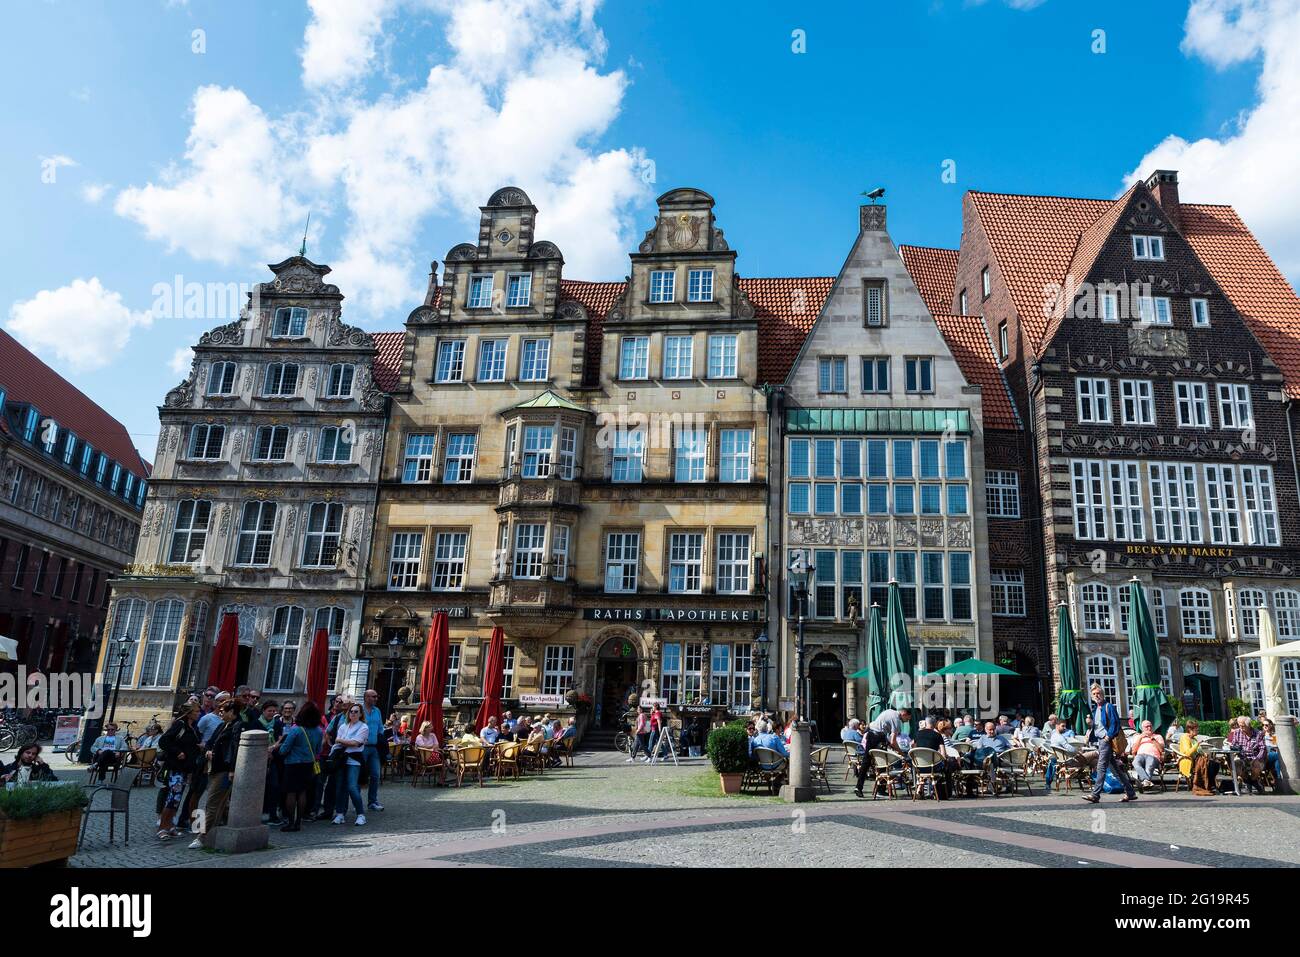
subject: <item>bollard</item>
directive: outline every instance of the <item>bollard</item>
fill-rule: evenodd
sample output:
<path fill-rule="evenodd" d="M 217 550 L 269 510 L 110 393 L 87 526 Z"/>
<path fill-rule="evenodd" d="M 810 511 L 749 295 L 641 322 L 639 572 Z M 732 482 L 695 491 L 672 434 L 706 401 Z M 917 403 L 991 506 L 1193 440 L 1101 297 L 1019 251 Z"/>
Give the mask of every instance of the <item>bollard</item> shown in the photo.
<path fill-rule="evenodd" d="M 267 767 L 268 732 L 261 730 L 246 730 L 241 732 L 230 798 L 227 824 L 213 829 L 211 836 L 212 846 L 217 850 L 230 853 L 241 853 L 266 848 L 269 843 L 269 828 L 261 822 Z"/>
<path fill-rule="evenodd" d="M 1279 756 L 1279 772 L 1277 776 L 1277 789 L 1280 794 L 1297 794 L 1296 780 L 1300 780 L 1300 748 L 1297 744 L 1296 730 L 1297 726 L 1297 718 L 1289 714 L 1275 716 L 1274 721 L 1277 735 Z"/>
<path fill-rule="evenodd" d="M 794 803 L 805 802 L 815 800 L 815 792 L 811 785 L 810 744 L 810 725 L 806 722 L 801 721 L 796 723 L 791 735 L 789 765 L 789 782 L 780 789 L 780 796 L 784 801 Z"/>

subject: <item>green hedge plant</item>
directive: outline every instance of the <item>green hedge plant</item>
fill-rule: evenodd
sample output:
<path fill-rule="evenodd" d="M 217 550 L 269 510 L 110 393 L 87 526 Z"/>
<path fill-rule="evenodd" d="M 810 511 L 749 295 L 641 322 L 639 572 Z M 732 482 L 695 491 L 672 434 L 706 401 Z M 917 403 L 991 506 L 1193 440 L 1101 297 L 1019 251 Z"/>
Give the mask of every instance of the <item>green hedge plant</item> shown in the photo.
<path fill-rule="evenodd" d="M 17 820 L 26 820 L 64 811 L 83 808 L 89 801 L 86 791 L 74 784 L 57 784 L 53 785 L 34 785 L 20 786 L 10 789 L 0 786 L 0 819 Z"/>
<path fill-rule="evenodd" d="M 706 749 L 714 769 L 720 774 L 737 774 L 745 772 L 748 762 L 748 738 L 745 733 L 743 724 L 737 728 L 733 723 L 712 730 L 708 736 Z"/>

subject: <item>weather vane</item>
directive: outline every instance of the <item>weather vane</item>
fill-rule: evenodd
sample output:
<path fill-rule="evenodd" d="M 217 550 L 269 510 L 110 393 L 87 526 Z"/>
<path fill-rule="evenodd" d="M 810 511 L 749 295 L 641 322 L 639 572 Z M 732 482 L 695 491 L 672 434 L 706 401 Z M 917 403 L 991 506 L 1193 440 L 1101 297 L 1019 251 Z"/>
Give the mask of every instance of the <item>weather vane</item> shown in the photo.
<path fill-rule="evenodd" d="M 299 256 L 305 258 L 306 250 L 306 245 L 308 230 L 310 222 L 310 211 L 309 211 L 304 228 L 303 238 L 300 247 Z"/>
<path fill-rule="evenodd" d="M 883 197 L 885 193 L 885 187 L 877 187 L 869 191 L 863 191 L 860 195 L 865 196 L 871 200 L 873 204 L 879 199 Z"/>

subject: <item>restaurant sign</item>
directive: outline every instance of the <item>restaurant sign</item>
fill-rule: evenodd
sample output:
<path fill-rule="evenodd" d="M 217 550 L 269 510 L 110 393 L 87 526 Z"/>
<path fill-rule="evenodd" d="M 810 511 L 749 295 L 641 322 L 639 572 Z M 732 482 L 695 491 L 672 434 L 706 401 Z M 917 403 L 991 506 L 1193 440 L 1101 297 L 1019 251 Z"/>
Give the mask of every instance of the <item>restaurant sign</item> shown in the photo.
<path fill-rule="evenodd" d="M 564 706 L 564 699 L 562 695 L 554 694 L 520 694 L 517 701 L 521 707 L 557 708 Z"/>
<path fill-rule="evenodd" d="M 665 607 L 643 608 L 596 607 L 584 609 L 583 616 L 585 620 L 632 622 L 672 622 L 695 623 L 701 622 L 740 623 L 760 621 L 758 610 L 743 608 L 671 608 Z"/>

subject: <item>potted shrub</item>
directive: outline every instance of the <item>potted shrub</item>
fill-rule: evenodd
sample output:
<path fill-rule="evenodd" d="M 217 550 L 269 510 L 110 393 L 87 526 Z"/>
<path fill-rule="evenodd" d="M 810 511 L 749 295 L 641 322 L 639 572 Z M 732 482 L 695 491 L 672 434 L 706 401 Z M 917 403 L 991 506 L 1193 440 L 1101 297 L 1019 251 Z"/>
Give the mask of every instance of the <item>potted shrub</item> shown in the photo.
<path fill-rule="evenodd" d="M 748 746 L 748 738 L 742 725 L 729 724 L 712 730 L 707 738 L 707 753 L 714 768 L 719 774 L 723 794 L 732 795 L 739 793 L 741 782 L 749 761 Z"/>
<path fill-rule="evenodd" d="M 36 784 L 0 789 L 0 868 L 25 867 L 47 862 L 65 860 L 75 853 L 83 808 L 89 799 L 81 786 L 71 783 L 58 784 Z"/>

